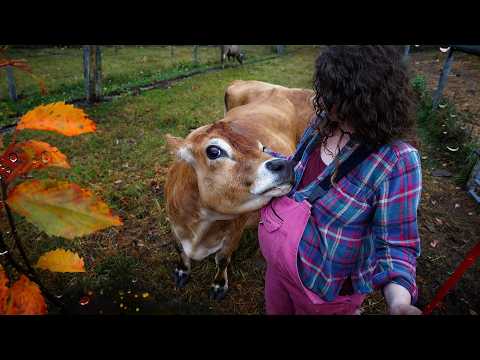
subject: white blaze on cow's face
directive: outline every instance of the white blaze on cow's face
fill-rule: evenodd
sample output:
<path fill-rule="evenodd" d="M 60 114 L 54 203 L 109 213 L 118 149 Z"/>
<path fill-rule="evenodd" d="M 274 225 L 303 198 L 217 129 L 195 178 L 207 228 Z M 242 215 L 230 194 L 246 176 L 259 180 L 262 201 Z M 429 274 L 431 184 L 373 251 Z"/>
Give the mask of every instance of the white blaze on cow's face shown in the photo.
<path fill-rule="evenodd" d="M 263 145 L 257 141 L 233 132 L 224 126 L 217 123 L 207 129 L 203 127 L 194 131 L 183 141 L 177 144 L 177 156 L 191 165 L 196 172 L 199 191 L 203 204 L 208 208 L 218 213 L 234 215 L 257 210 L 268 203 L 273 197 L 282 196 L 290 191 L 293 178 L 293 171 L 289 162 L 281 159 L 275 159 L 263 151 Z"/>

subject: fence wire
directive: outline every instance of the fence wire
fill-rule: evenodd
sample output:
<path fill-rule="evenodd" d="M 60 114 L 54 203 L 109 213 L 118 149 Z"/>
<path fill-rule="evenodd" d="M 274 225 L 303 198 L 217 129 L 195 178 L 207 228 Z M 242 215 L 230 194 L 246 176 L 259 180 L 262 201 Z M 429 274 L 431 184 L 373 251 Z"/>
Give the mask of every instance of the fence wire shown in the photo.
<path fill-rule="evenodd" d="M 221 56 L 220 45 L 117 45 L 113 46 L 101 46 L 102 80 L 102 95 L 107 95 L 138 86 L 142 86 L 183 75 L 193 71 L 217 67 L 221 65 Z M 43 79 L 48 90 L 48 96 L 41 96 L 37 80 L 25 73 L 14 69 L 14 78 L 17 101 L 11 101 L 7 84 L 6 71 L 0 68 L 0 125 L 4 125 L 5 119 L 17 116 L 32 107 L 39 104 L 53 101 L 70 101 L 77 99 L 85 98 L 85 89 L 82 45 L 63 47 L 32 47 L 10 46 L 6 53 L 10 59 L 25 59 L 31 67 L 34 74 Z M 245 55 L 244 64 L 279 56 L 277 45 L 240 45 L 241 50 Z M 303 45 L 286 45 L 282 54 L 288 54 L 307 46 Z M 225 67 L 239 65 L 236 59 L 225 61 Z"/>

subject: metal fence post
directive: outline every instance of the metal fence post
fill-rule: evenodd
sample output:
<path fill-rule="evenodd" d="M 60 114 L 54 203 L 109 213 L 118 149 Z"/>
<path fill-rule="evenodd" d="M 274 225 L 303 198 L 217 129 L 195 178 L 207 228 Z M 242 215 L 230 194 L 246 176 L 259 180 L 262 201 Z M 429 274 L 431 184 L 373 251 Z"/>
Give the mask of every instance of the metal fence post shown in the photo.
<path fill-rule="evenodd" d="M 276 48 L 277 54 L 282 55 L 284 54 L 285 50 L 285 45 L 276 45 Z"/>
<path fill-rule="evenodd" d="M 411 45 L 405 45 L 404 49 L 403 60 L 405 62 L 407 62 L 409 58 L 411 47 Z"/>
<path fill-rule="evenodd" d="M 6 70 L 7 80 L 9 97 L 12 101 L 16 101 L 17 99 L 16 87 L 14 75 L 13 71 L 13 67 L 7 65 Z"/>
<path fill-rule="evenodd" d="M 453 52 L 454 52 L 453 48 L 450 48 L 446 59 L 442 71 L 437 88 L 433 96 L 432 105 L 433 105 L 433 109 L 436 109 L 442 96 L 444 88 L 445 88 L 452 65 L 453 61 Z"/>

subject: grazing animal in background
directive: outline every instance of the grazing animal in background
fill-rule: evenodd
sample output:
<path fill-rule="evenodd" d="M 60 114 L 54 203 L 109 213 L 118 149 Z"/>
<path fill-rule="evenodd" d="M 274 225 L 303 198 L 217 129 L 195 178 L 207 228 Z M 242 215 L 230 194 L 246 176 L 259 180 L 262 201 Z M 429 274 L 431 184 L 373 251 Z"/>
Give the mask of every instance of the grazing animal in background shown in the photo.
<path fill-rule="evenodd" d="M 243 65 L 243 62 L 245 58 L 245 54 L 241 51 L 239 45 L 221 45 L 222 49 L 221 56 L 221 62 L 223 66 L 226 57 L 228 57 L 228 61 L 231 61 L 232 57 L 235 61 L 235 58 L 239 63 Z"/>
<path fill-rule="evenodd" d="M 246 227 L 258 225 L 259 214 L 258 210 L 275 197 L 284 195 L 290 191 L 293 178 L 292 164 L 286 160 L 274 158 L 265 151 L 265 147 L 284 154 L 291 154 L 314 113 L 312 102 L 313 90 L 293 89 L 256 81 L 244 81 L 236 80 L 225 91 L 225 117 L 212 124 L 203 126 L 193 131 L 184 139 L 166 135 L 167 146 L 177 158 L 168 171 L 165 188 L 167 214 L 174 237 L 175 247 L 179 255 L 179 261 L 174 271 L 176 288 L 184 287 L 191 272 L 191 260 L 199 261 L 214 253 L 217 269 L 210 292 L 210 298 L 222 300 L 228 289 L 227 267 Z"/>

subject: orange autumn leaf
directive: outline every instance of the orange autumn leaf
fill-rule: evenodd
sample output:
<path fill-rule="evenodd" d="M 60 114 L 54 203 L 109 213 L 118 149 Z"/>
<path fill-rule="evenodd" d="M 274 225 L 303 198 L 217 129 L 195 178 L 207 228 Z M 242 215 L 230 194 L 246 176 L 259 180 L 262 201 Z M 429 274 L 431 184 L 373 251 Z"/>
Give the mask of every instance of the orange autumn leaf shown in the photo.
<path fill-rule="evenodd" d="M 113 226 L 119 226 L 123 224 L 118 216 L 113 215 L 107 204 L 98 198 L 90 191 L 82 188 L 76 184 L 63 181 L 49 180 L 29 180 L 21 183 L 11 190 L 8 196 L 7 201 L 11 208 L 50 236 L 58 236 L 70 239 L 91 234 L 96 231 Z"/>
<path fill-rule="evenodd" d="M 40 257 L 36 265 L 39 268 L 45 270 L 49 270 L 53 272 L 85 272 L 84 263 L 83 259 L 77 254 L 68 250 L 61 249 L 57 249 L 45 253 Z"/>
<path fill-rule="evenodd" d="M 9 280 L 1 264 L 0 265 L 0 314 L 4 314 L 6 312 L 7 302 L 9 295 L 9 289 L 7 286 Z"/>
<path fill-rule="evenodd" d="M 36 169 L 40 169 L 48 167 L 53 167 L 70 168 L 70 166 L 65 155 L 56 148 L 44 142 L 33 140 L 19 143 L 12 143 L 4 153 L 4 159 L 3 163 L 9 164 L 11 169 L 13 169 L 7 180 L 9 182 L 18 176 L 26 174 L 31 171 Z"/>
<path fill-rule="evenodd" d="M 39 106 L 30 111 L 22 117 L 15 130 L 31 129 L 35 130 L 54 131 L 66 136 L 76 136 L 85 133 L 93 132 L 97 129 L 95 123 L 90 119 L 87 116 L 83 110 L 76 108 L 72 105 L 68 105 L 62 102 L 53 103 Z"/>
<path fill-rule="evenodd" d="M 25 275 L 21 275 L 19 279 L 14 283 L 10 289 L 10 298 L 8 302 L 5 314 L 10 315 L 43 315 L 47 313 L 47 306 L 39 288 L 38 285 L 28 279 Z"/>

